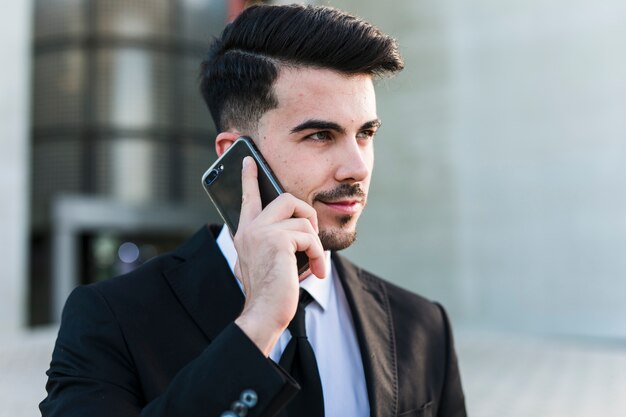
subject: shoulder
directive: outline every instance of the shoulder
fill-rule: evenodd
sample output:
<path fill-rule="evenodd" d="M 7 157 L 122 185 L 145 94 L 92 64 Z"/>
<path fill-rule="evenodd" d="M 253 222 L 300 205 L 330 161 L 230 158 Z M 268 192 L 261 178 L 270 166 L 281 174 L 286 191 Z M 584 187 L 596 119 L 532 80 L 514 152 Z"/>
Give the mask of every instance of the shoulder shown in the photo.
<path fill-rule="evenodd" d="M 79 327 L 83 333 L 92 328 L 99 327 L 98 334 L 109 334 L 116 333 L 115 329 L 129 317 L 142 318 L 147 311 L 155 310 L 152 300 L 168 300 L 170 292 L 162 273 L 173 264 L 171 253 L 157 257 L 129 273 L 94 283 L 76 287 L 69 296 L 64 306 L 61 324 L 62 329 L 74 328 Z"/>

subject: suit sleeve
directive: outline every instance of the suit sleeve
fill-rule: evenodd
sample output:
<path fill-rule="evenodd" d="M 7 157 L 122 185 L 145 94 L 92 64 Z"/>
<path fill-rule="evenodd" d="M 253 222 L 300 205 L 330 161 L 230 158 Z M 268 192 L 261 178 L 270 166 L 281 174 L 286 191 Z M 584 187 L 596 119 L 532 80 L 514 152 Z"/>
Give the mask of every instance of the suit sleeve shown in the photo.
<path fill-rule="evenodd" d="M 297 383 L 272 361 L 265 357 L 239 327 L 232 322 L 215 338 L 201 354 L 178 372 L 162 395 L 146 404 L 133 362 L 116 319 L 102 296 L 94 287 L 78 287 L 70 296 L 63 311 L 62 321 L 48 374 L 47 397 L 39 406 L 43 417 L 164 417 L 169 416 L 201 417 L 219 416 L 233 407 L 233 403 L 244 398 L 248 417 L 269 417 L 275 415 L 298 391 Z"/>
<path fill-rule="evenodd" d="M 437 304 L 442 316 L 445 328 L 446 344 L 446 364 L 445 377 L 438 413 L 438 417 L 466 417 L 465 399 L 462 387 L 460 375 L 450 322 L 444 309 L 441 305 Z"/>

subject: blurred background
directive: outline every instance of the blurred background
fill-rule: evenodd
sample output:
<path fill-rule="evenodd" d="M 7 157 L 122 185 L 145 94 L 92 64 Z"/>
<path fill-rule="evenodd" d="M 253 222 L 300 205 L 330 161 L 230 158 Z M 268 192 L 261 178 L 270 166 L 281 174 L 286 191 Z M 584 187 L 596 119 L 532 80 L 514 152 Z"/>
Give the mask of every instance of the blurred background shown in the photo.
<path fill-rule="evenodd" d="M 365 268 L 445 305 L 453 319 L 471 416 L 626 416 L 626 305 L 626 3 L 619 0 L 492 1 L 406 0 L 375 1 L 338 0 L 308 3 L 329 4 L 361 16 L 398 39 L 407 69 L 394 79 L 377 81 L 378 113 L 384 124 L 376 140 L 376 163 L 369 205 L 360 223 L 359 240 L 346 254 Z M 249 2 L 241 0 L 23 0 L 2 5 L 0 40 L 3 59 L 0 81 L 0 253 L 0 416 L 32 416 L 44 393 L 45 376 L 63 302 L 73 287 L 125 272 L 156 255 L 174 248 L 201 225 L 218 219 L 201 187 L 199 178 L 215 157 L 212 146 L 215 130 L 197 90 L 198 66 L 210 39 Z"/>

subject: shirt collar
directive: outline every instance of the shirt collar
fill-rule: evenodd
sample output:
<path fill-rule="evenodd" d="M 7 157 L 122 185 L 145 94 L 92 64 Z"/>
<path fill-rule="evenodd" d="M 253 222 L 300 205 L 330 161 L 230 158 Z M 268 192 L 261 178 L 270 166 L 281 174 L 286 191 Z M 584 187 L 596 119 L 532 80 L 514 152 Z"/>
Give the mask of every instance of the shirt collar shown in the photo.
<path fill-rule="evenodd" d="M 334 279 L 334 268 L 331 267 L 331 260 L 330 251 L 326 251 L 326 279 L 320 279 L 314 278 L 311 274 L 300 283 L 301 288 L 306 289 L 316 302 L 325 310 L 330 302 L 332 283 Z M 223 226 L 221 231 L 216 240 L 219 247 L 227 261 L 231 271 L 235 276 L 234 269 L 237 258 L 237 254 L 232 237 L 227 227 Z M 239 279 L 236 279 L 238 284 L 243 292 L 243 287 Z"/>

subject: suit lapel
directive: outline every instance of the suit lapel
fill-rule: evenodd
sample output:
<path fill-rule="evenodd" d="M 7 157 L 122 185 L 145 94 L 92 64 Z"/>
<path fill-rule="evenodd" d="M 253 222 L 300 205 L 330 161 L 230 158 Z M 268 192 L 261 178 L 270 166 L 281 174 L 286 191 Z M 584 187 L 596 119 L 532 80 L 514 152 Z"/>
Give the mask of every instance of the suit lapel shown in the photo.
<path fill-rule="evenodd" d="M 371 416 L 395 416 L 397 412 L 398 391 L 396 354 L 394 330 L 386 290 L 382 282 L 373 278 L 334 252 L 332 258 L 345 292 L 346 296 L 353 318 L 362 357 L 370 405 Z"/>
<path fill-rule="evenodd" d="M 240 314 L 244 303 L 244 297 L 227 263 L 215 241 L 214 235 L 220 230 L 211 230 L 205 226 L 175 252 L 174 256 L 183 261 L 175 267 L 164 272 L 166 278 L 177 297 L 186 310 L 205 335 L 212 340 L 230 323 Z"/>

